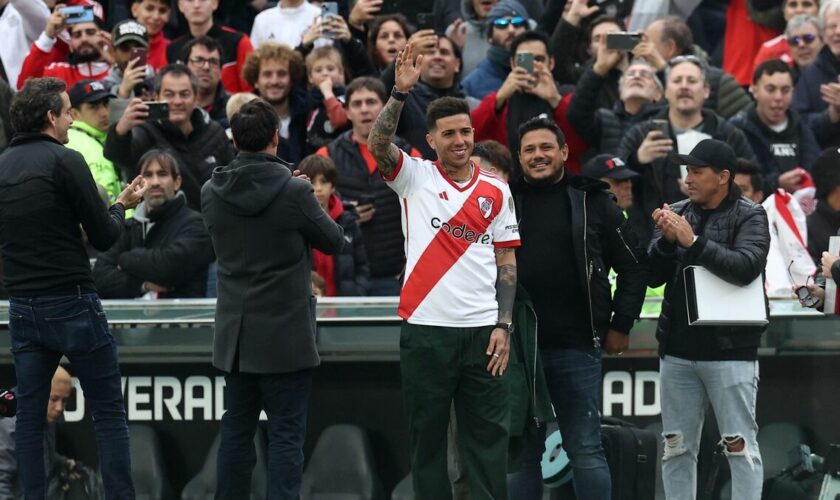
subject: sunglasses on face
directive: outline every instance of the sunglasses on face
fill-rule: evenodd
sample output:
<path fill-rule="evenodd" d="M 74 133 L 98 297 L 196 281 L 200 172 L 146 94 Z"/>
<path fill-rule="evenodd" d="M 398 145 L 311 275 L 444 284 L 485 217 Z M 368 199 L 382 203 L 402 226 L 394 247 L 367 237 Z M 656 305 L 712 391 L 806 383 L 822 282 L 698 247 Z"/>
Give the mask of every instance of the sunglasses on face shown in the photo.
<path fill-rule="evenodd" d="M 517 17 L 507 18 L 501 18 L 497 19 L 493 22 L 493 26 L 504 29 L 509 25 L 515 28 L 519 28 L 526 27 L 527 21 L 525 18 L 518 16 Z"/>
<path fill-rule="evenodd" d="M 817 39 L 817 35 L 811 34 L 806 34 L 802 35 L 795 35 L 787 38 L 788 43 L 793 46 L 808 45 L 812 43 Z"/>

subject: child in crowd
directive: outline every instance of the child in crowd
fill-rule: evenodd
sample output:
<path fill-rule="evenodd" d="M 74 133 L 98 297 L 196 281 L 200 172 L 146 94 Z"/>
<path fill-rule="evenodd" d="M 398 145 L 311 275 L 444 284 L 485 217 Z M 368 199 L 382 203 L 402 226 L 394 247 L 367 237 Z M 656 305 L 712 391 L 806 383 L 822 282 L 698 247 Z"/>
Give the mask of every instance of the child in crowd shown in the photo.
<path fill-rule="evenodd" d="M 344 105 L 345 81 L 345 72 L 341 54 L 334 46 L 323 46 L 314 49 L 307 56 L 305 60 L 310 91 L 309 96 L 311 113 L 307 122 L 307 143 L 309 147 L 309 152 L 313 152 L 338 137 L 340 133 L 348 129 L 350 125 Z"/>
<path fill-rule="evenodd" d="M 357 223 L 357 215 L 352 204 L 342 202 L 335 190 L 338 180 L 338 174 L 335 164 L 329 157 L 310 155 L 301 161 L 298 168 L 302 174 L 309 177 L 313 186 L 316 198 L 322 207 L 344 230 L 345 245 L 339 253 L 333 256 L 324 254 L 318 250 L 312 249 L 313 270 L 326 280 L 325 296 L 367 296 L 370 279 L 370 272 L 360 228 Z"/>
<path fill-rule="evenodd" d="M 169 0 L 133 0 L 131 7 L 131 15 L 146 28 L 149 42 L 147 57 L 147 63 L 155 72 L 167 64 L 166 55 L 166 49 L 170 42 L 164 35 L 163 31 L 170 18 L 171 9 Z"/>

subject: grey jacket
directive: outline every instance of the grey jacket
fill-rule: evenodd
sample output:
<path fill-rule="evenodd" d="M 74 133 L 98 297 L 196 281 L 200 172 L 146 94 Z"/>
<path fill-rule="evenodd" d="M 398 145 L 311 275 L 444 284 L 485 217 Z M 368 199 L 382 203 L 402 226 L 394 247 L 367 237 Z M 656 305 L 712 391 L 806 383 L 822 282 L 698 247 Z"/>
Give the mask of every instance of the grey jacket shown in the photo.
<path fill-rule="evenodd" d="M 18 470 L 15 452 L 15 440 L 16 418 L 0 418 L 0 500 L 19 500 L 24 498 L 18 475 Z M 67 461 L 67 458 L 57 453 L 55 436 L 56 426 L 48 423 L 44 433 L 44 454 L 45 470 L 48 476 L 52 477 L 57 467 Z"/>
<path fill-rule="evenodd" d="M 213 366 L 226 372 L 239 371 L 247 373 L 288 373 L 317 366 L 319 362 L 315 341 L 315 299 L 311 293 L 311 247 L 331 255 L 339 252 L 344 244 L 343 231 L 319 205 L 309 182 L 292 177 L 288 164 L 269 154 L 240 152 L 231 164 L 214 169 L 211 179 L 201 188 L 202 213 L 218 259 L 218 287 L 213 354 Z"/>

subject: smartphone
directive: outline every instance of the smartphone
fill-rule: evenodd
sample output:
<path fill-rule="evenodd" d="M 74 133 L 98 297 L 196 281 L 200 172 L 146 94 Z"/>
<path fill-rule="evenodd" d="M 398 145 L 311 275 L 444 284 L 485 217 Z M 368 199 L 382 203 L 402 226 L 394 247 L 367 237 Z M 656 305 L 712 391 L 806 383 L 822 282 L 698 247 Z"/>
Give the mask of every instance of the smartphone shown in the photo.
<path fill-rule="evenodd" d="M 652 127 L 651 130 L 659 130 L 662 134 L 662 138 L 665 139 L 670 138 L 670 128 L 669 121 L 665 119 L 652 119 L 651 122 Z"/>
<path fill-rule="evenodd" d="M 530 74 L 534 74 L 534 54 L 529 52 L 517 52 L 515 59 L 515 63 L 517 67 L 521 67 L 526 70 Z"/>
<path fill-rule="evenodd" d="M 137 64 L 140 66 L 147 66 L 147 49 L 144 47 L 136 47 L 131 49 L 130 54 L 130 60 L 140 59 Z"/>
<path fill-rule="evenodd" d="M 637 32 L 615 32 L 607 34 L 606 45 L 608 50 L 631 51 L 642 41 L 642 34 Z"/>
<path fill-rule="evenodd" d="M 326 18 L 334 16 L 338 16 L 338 3 L 333 1 L 328 1 L 326 2 L 322 2 L 321 7 L 321 17 Z"/>
<path fill-rule="evenodd" d="M 434 29 L 434 14 L 430 12 L 422 12 L 417 14 L 416 18 L 417 22 L 417 30 L 423 30 Z"/>
<path fill-rule="evenodd" d="M 82 6 L 75 6 L 63 7 L 59 9 L 60 14 L 66 15 L 65 24 L 75 24 L 89 22 L 94 22 L 94 17 L 93 6 L 86 5 Z"/>
<path fill-rule="evenodd" d="M 167 102 L 161 101 L 143 101 L 148 107 L 148 116 L 145 120 L 164 120 L 169 118 L 169 107 Z"/>

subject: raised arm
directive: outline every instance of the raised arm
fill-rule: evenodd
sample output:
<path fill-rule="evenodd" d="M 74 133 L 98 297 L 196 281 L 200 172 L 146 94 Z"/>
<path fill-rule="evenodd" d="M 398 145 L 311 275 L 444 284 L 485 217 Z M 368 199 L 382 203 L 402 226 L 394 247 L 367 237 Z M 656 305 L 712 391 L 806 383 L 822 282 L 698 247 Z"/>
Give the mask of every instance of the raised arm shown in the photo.
<path fill-rule="evenodd" d="M 395 79 L 394 92 L 378 116 L 368 137 L 368 146 L 377 163 L 377 168 L 385 178 L 391 177 L 400 157 L 400 151 L 393 141 L 405 99 L 419 78 L 421 63 L 424 55 L 418 55 L 415 62 L 414 55 L 415 50 L 413 42 L 409 42 L 402 52 L 397 57 L 395 67 Z"/>

